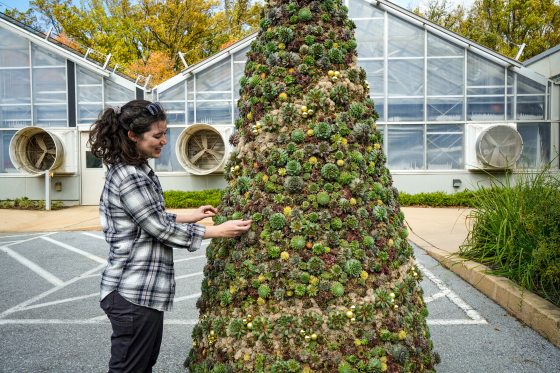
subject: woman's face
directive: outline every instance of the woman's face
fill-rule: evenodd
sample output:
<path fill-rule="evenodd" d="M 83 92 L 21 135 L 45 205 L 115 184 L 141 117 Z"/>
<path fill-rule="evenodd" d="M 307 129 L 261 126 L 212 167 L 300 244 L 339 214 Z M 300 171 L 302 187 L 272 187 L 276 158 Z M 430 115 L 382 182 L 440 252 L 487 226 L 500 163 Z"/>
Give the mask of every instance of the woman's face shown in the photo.
<path fill-rule="evenodd" d="M 166 135 L 167 125 L 166 121 L 159 121 L 152 124 L 149 131 L 145 132 L 142 136 L 139 136 L 130 131 L 129 131 L 128 135 L 131 140 L 135 142 L 138 152 L 146 158 L 159 158 L 163 147 L 167 142 Z"/>

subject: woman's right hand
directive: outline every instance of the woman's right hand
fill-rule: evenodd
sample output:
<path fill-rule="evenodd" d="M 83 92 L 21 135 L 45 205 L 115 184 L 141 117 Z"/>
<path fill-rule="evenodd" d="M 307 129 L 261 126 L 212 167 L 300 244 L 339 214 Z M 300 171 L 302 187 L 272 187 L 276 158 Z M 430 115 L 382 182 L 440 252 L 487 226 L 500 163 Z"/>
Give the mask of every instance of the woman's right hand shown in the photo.
<path fill-rule="evenodd" d="M 252 220 L 230 220 L 221 224 L 212 226 L 208 226 L 205 233 L 204 238 L 230 238 L 239 236 L 243 234 L 249 230 L 252 224 Z"/>

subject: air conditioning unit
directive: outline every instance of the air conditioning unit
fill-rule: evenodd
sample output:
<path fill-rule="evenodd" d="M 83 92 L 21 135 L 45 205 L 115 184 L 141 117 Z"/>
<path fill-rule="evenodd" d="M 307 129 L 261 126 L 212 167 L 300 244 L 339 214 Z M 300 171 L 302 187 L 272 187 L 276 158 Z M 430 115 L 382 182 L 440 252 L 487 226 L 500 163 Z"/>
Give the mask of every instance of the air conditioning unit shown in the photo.
<path fill-rule="evenodd" d="M 176 146 L 176 151 L 177 157 L 183 168 L 190 173 L 197 175 L 205 175 L 213 173 L 222 173 L 224 170 L 224 166 L 230 153 L 230 149 L 228 140 L 233 130 L 231 126 L 202 124 L 194 124 L 184 129 L 177 139 Z"/>
<path fill-rule="evenodd" d="M 9 149 L 10 158 L 15 167 L 22 172 L 31 175 L 39 175 L 48 172 L 52 172 L 55 174 L 73 174 L 77 173 L 77 146 L 76 141 L 77 131 L 71 128 L 63 129 L 46 129 L 31 126 L 22 128 L 15 133 L 10 142 Z"/>
<path fill-rule="evenodd" d="M 509 169 L 514 168 L 517 161 L 521 155 L 523 150 L 523 140 L 514 123 L 488 124 L 472 124 L 468 123 L 466 129 L 466 161 L 467 169 L 474 170 L 492 170 Z"/>

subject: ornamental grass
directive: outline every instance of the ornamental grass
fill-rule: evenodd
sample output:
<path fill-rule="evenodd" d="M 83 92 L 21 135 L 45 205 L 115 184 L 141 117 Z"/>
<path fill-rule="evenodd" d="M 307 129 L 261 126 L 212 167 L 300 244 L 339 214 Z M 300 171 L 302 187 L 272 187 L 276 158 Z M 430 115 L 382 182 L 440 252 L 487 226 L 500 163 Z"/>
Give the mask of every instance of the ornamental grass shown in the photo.
<path fill-rule="evenodd" d="M 487 265 L 493 274 L 509 278 L 522 287 L 536 293 L 560 307 L 560 180 L 557 173 L 551 172 L 549 167 L 545 167 L 539 172 L 514 175 L 512 182 L 508 177 L 504 183 L 493 179 L 490 187 L 480 189 L 475 195 L 475 208 L 471 214 L 474 224 L 465 243 L 460 249 L 459 256 Z"/>

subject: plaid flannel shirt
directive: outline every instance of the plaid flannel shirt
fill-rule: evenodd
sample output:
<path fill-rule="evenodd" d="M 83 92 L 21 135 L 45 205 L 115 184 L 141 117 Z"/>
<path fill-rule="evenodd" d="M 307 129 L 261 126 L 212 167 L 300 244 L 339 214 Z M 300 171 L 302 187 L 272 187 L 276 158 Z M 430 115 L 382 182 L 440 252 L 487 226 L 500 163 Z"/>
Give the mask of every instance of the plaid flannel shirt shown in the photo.
<path fill-rule="evenodd" d="M 139 166 L 120 164 L 110 166 L 100 200 L 100 218 L 106 240 L 110 247 L 108 262 L 101 279 L 101 300 L 115 290 L 132 303 L 164 311 L 171 310 L 175 289 L 173 254 L 173 247 L 194 251 L 200 248 L 206 227 L 196 224 L 176 224 L 176 215 L 165 211 L 161 185 L 153 170 L 146 164 Z"/>

